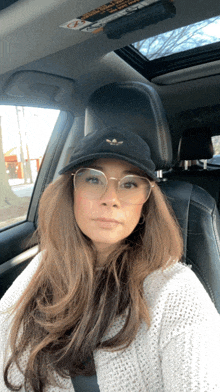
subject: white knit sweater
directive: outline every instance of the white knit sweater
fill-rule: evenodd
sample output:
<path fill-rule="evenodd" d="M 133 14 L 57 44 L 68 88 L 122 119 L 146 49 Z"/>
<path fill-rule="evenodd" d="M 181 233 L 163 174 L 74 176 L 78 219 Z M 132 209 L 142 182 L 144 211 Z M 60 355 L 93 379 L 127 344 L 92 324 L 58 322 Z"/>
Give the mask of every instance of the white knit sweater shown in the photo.
<path fill-rule="evenodd" d="M 94 353 L 98 384 L 101 392 L 220 392 L 220 316 L 217 311 L 209 296 L 196 276 L 190 268 L 178 262 L 163 272 L 159 270 L 155 271 L 148 276 L 144 283 L 145 294 L 149 305 L 151 320 L 150 328 L 143 322 L 139 329 L 136 338 L 128 348 L 119 352 L 110 352 L 99 350 Z M 8 391 L 3 380 L 3 357 L 11 320 L 9 307 L 16 302 L 29 283 L 41 259 L 40 253 L 31 262 L 14 282 L 0 302 L 0 392 Z M 74 392 L 70 377 L 62 380 L 56 373 L 56 378 L 61 383 L 63 387 L 47 387 L 45 392 Z M 123 326 L 123 317 L 119 317 L 105 337 L 113 336 Z M 23 377 L 16 367 L 11 378 L 15 383 L 22 383 Z M 26 356 L 22 366 L 25 366 Z"/>

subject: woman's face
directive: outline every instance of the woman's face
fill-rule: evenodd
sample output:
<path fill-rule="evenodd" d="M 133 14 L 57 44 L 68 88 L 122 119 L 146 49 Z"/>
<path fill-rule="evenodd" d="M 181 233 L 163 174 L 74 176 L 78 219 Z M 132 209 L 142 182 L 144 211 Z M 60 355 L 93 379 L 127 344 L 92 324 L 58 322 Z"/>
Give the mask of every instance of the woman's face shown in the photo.
<path fill-rule="evenodd" d="M 130 235 L 138 223 L 140 218 L 143 204 L 139 205 L 125 204 L 118 199 L 117 190 L 117 181 L 110 180 L 105 192 L 100 199 L 94 200 L 89 200 L 81 189 L 76 189 L 74 192 L 74 212 L 77 223 L 83 233 L 92 240 L 97 250 L 103 251 L 106 247 L 112 249 L 124 239 Z M 137 174 L 137 169 L 132 165 L 122 160 L 110 159 L 97 159 L 90 167 L 103 171 L 108 179 L 112 177 L 119 179 L 129 174 Z"/>

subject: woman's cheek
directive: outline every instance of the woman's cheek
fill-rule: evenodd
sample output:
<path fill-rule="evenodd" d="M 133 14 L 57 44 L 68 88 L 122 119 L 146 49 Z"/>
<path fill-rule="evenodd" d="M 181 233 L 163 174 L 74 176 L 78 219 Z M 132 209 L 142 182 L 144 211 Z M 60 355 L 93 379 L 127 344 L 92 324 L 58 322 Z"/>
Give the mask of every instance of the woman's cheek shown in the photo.
<path fill-rule="evenodd" d="M 134 228 L 135 228 L 139 221 L 141 216 L 142 206 L 143 205 L 132 205 L 125 211 L 126 223 L 128 223 L 131 228 L 132 228 L 131 231 L 132 232 Z"/>
<path fill-rule="evenodd" d="M 74 203 L 74 212 L 77 223 L 80 226 L 84 223 L 88 222 L 89 219 L 91 219 L 92 211 L 94 210 L 92 201 L 89 200 L 84 198 L 83 196 L 78 195 L 75 200 Z"/>

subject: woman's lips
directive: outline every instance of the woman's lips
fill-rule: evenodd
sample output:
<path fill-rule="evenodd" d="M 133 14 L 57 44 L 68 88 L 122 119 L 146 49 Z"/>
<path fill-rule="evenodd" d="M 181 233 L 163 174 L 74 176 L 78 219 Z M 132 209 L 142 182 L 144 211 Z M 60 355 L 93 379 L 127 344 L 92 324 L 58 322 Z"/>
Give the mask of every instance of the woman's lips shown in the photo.
<path fill-rule="evenodd" d="M 98 219 L 94 219 L 98 224 L 100 227 L 105 228 L 114 228 L 118 226 L 118 225 L 122 223 L 114 219 L 102 218 L 96 218 Z"/>
<path fill-rule="evenodd" d="M 94 220 L 106 222 L 110 222 L 121 223 L 115 219 L 105 218 L 97 218 Z"/>

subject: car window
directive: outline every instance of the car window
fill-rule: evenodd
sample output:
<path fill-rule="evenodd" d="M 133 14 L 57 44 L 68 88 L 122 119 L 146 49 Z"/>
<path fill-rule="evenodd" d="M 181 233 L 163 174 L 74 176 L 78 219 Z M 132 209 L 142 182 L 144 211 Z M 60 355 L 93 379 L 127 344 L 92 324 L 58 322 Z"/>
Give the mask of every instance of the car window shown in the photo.
<path fill-rule="evenodd" d="M 29 205 L 34 186 L 41 164 L 48 142 L 60 112 L 59 110 L 16 106 L 1 105 L 0 108 L 0 230 L 6 227 L 25 220 L 27 215 Z"/>
<path fill-rule="evenodd" d="M 220 17 L 218 16 L 192 24 L 148 38 L 137 42 L 132 45 L 141 52 L 148 60 L 152 60 L 171 55 L 175 53 L 183 52 L 194 48 L 199 47 L 206 45 L 215 43 L 220 41 Z"/>
<path fill-rule="evenodd" d="M 213 146 L 214 150 L 214 154 L 212 155 L 216 156 L 214 155 L 219 155 L 220 153 L 220 135 L 216 136 L 213 136 L 212 139 Z"/>
<path fill-rule="evenodd" d="M 218 136 L 214 136 L 210 139 L 212 139 L 213 149 L 213 157 L 207 160 L 207 164 L 210 165 L 215 165 L 220 166 L 220 135 L 216 135 Z M 203 159 L 198 162 L 204 163 L 205 160 Z"/>
<path fill-rule="evenodd" d="M 214 150 L 213 157 L 211 159 L 207 160 L 207 163 L 211 165 L 220 165 L 220 135 L 216 136 L 213 136 L 212 139 L 213 146 Z"/>

